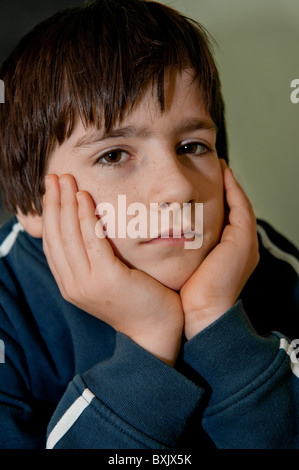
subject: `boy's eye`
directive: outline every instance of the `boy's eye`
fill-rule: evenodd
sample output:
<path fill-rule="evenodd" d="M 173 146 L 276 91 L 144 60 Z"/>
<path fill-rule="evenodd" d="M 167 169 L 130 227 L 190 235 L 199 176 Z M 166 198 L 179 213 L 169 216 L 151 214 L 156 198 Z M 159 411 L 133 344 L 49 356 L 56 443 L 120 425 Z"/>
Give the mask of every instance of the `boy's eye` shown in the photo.
<path fill-rule="evenodd" d="M 128 159 L 129 157 L 128 153 L 122 150 L 113 150 L 98 158 L 96 162 L 102 165 L 107 165 L 118 164 L 122 163 Z"/>
<path fill-rule="evenodd" d="M 207 146 L 204 145 L 196 142 L 190 142 L 192 143 L 188 143 L 184 144 L 177 148 L 177 154 L 180 155 L 189 154 L 197 156 L 200 155 L 205 154 L 208 150 Z"/>

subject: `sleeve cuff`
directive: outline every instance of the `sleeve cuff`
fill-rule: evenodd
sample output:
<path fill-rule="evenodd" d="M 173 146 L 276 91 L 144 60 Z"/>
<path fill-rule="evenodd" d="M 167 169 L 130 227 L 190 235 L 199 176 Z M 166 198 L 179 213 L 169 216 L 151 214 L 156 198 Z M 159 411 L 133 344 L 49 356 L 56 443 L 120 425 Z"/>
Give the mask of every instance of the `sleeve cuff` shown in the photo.
<path fill-rule="evenodd" d="M 257 378 L 273 361 L 276 356 L 279 345 L 279 340 L 276 336 L 262 337 L 254 330 L 244 310 L 242 302 L 240 300 L 221 317 L 187 342 L 184 348 L 184 362 L 207 383 L 211 390 L 210 405 L 218 403 L 237 392 Z"/>
<path fill-rule="evenodd" d="M 148 436 L 171 447 L 175 445 L 182 434 L 186 424 L 201 400 L 204 390 L 196 385 L 180 373 L 139 346 L 123 334 L 117 332 L 115 353 L 112 358 L 98 364 L 82 375 L 85 384 L 105 406 L 109 407 L 117 416 Z"/>

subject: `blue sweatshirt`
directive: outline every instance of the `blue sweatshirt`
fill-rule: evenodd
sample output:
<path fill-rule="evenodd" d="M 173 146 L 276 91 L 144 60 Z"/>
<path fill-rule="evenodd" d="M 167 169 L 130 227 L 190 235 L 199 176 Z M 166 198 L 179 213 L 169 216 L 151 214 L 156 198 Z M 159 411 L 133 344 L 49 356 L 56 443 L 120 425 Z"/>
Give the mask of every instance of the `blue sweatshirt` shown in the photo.
<path fill-rule="evenodd" d="M 258 449 L 299 448 L 299 365 L 296 355 L 299 345 L 299 315 L 298 250 L 263 221 L 257 222 L 260 248 L 260 262 L 234 306 L 220 318 L 187 342 L 184 338 L 176 365 L 172 368 L 136 344 L 131 339 L 64 300 L 51 273 L 42 249 L 42 240 L 29 236 L 14 218 L 0 229 L 0 449 L 56 448 L 73 449 L 182 449 L 187 448 Z"/>

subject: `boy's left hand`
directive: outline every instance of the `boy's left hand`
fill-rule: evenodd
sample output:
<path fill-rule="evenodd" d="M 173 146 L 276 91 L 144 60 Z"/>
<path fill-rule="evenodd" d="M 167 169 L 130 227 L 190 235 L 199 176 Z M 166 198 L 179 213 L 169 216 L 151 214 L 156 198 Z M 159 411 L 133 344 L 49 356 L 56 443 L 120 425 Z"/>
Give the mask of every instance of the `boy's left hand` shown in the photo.
<path fill-rule="evenodd" d="M 224 187 L 229 211 L 227 224 L 223 230 L 220 241 L 208 255 L 199 267 L 183 286 L 180 292 L 185 318 L 185 335 L 188 340 L 217 319 L 233 306 L 245 284 L 254 270 L 259 260 L 258 243 L 256 228 L 256 221 L 252 206 L 242 188 L 235 179 L 231 170 L 227 166 L 224 160 L 220 160 L 223 172 Z"/>

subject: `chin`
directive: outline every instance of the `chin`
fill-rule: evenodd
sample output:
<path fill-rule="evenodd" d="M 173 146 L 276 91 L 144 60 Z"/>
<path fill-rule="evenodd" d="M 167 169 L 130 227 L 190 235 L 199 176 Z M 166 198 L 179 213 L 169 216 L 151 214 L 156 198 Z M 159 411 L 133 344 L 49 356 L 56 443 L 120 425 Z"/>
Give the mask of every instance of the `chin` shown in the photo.
<path fill-rule="evenodd" d="M 152 272 L 153 273 L 148 272 L 149 275 L 154 278 L 162 284 L 171 289 L 178 292 L 183 286 L 191 276 L 197 268 L 197 267 L 192 270 L 188 269 L 188 271 L 185 271 L 181 269 L 178 269 L 178 271 L 173 270 L 172 272 L 166 273 L 157 273 L 159 274 Z"/>

